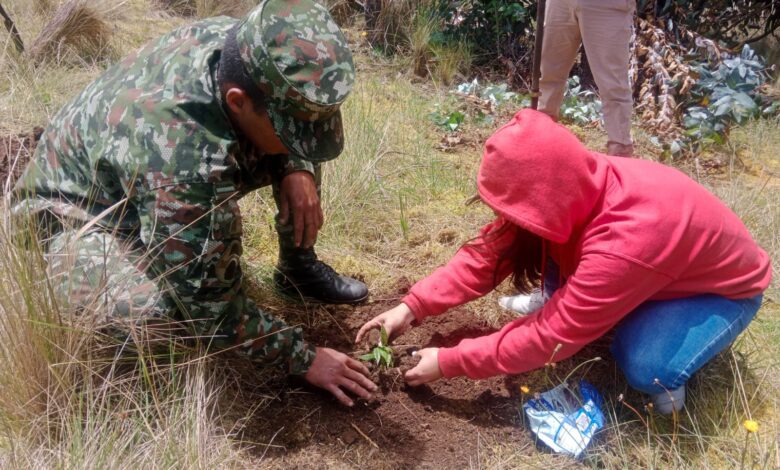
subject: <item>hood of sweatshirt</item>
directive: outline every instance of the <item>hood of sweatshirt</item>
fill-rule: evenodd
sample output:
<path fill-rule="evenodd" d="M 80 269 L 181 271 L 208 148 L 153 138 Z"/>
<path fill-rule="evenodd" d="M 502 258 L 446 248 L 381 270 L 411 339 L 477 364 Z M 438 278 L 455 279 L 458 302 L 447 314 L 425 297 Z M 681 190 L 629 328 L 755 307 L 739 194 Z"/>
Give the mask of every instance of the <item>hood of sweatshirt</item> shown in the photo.
<path fill-rule="evenodd" d="M 545 239 L 561 244 L 565 243 L 588 222 L 595 207 L 604 194 L 609 166 L 604 155 L 589 151 L 564 127 L 553 122 L 549 116 L 531 109 L 524 109 L 516 114 L 513 119 L 487 140 L 478 178 L 478 188 L 481 199 L 507 220 Z"/>

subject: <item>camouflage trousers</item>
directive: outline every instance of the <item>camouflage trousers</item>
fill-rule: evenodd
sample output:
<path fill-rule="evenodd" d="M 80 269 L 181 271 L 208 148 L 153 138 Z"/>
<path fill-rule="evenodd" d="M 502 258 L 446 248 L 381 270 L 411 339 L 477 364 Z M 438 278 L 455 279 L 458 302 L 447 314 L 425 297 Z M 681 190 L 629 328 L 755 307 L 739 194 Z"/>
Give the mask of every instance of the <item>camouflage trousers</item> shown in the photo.
<path fill-rule="evenodd" d="M 144 268 L 146 261 L 142 252 L 131 249 L 125 241 L 101 229 L 93 229 L 84 233 L 74 230 L 60 232 L 51 239 L 47 253 L 48 273 L 58 298 L 67 310 L 77 312 L 76 317 L 98 329 L 123 338 L 134 328 L 152 328 L 159 333 L 165 331 L 195 335 L 212 349 L 232 349 L 264 365 L 279 363 L 309 364 L 313 361 L 314 349 L 304 342 L 300 328 L 292 327 L 255 306 L 253 302 L 238 315 L 217 319 L 183 319 L 177 304 L 166 291 L 165 282 L 150 278 Z M 288 370 L 293 374 L 306 372 L 293 367 Z"/>
<path fill-rule="evenodd" d="M 100 327 L 117 322 L 137 322 L 155 318 L 163 319 L 170 313 L 159 284 L 145 274 L 142 268 L 143 254 L 131 249 L 129 245 L 116 236 L 97 228 L 82 233 L 77 229 L 64 230 L 50 238 L 46 255 L 48 275 L 57 296 L 67 309 L 77 310 L 80 316 L 88 318 Z"/>
<path fill-rule="evenodd" d="M 150 267 L 154 262 L 143 247 L 134 246 L 133 242 L 96 226 L 87 230 L 75 228 L 61 230 L 49 238 L 47 252 L 48 274 L 59 300 L 70 311 L 77 312 L 76 318 L 104 330 L 127 337 L 127 331 L 135 327 L 151 326 L 157 330 L 175 330 L 195 335 L 214 349 L 233 349 L 264 365 L 287 363 L 289 372 L 295 374 L 304 373 L 314 359 L 314 348 L 305 342 L 300 328 L 290 326 L 261 309 L 243 295 L 237 296 L 242 304 L 230 309 L 231 314 L 218 318 L 188 318 L 182 312 L 188 309 L 166 284 L 164 275 L 156 276 Z M 294 245 L 292 227 L 276 223 L 281 250 Z M 274 197 L 278 205 L 280 201 L 279 185 L 274 180 L 273 189 Z M 315 178 L 319 192 L 320 174 L 318 170 Z"/>

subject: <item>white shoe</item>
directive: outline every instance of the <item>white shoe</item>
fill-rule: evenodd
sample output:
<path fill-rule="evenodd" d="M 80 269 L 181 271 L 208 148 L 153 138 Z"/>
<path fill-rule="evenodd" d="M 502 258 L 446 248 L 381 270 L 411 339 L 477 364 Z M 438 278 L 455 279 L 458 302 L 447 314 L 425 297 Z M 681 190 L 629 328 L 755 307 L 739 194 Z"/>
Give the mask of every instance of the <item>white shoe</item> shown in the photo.
<path fill-rule="evenodd" d="M 542 294 L 541 290 L 535 290 L 527 295 L 523 294 L 512 296 L 504 296 L 499 299 L 499 305 L 504 308 L 515 312 L 519 314 L 527 315 L 541 309 L 548 299 Z"/>
<path fill-rule="evenodd" d="M 651 397 L 654 409 L 658 412 L 665 415 L 671 414 L 675 411 L 680 411 L 685 404 L 686 390 L 685 384 L 677 389 L 665 391 L 661 393 L 653 395 Z"/>

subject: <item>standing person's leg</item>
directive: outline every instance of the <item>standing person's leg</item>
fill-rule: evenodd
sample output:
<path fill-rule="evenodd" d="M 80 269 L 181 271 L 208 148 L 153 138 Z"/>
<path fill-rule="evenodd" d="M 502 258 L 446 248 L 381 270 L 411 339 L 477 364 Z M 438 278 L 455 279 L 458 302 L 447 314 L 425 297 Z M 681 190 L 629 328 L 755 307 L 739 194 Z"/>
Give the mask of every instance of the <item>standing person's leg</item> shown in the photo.
<path fill-rule="evenodd" d="M 544 31 L 544 37 L 542 49 L 539 110 L 557 119 L 564 95 L 567 80 L 581 43 L 580 30 L 575 12 L 577 0 L 548 0 L 546 5 Z"/>
<path fill-rule="evenodd" d="M 684 404 L 685 384 L 694 373 L 732 342 L 748 325 L 760 307 L 762 295 L 746 299 L 734 300 L 715 295 L 702 295 L 681 299 L 645 302 L 632 312 L 618 325 L 611 349 L 616 361 L 625 374 L 630 385 L 639 391 L 653 395 L 657 411 L 668 414 L 674 409 L 679 410 Z"/>
<path fill-rule="evenodd" d="M 612 155 L 629 156 L 633 155 L 633 144 L 630 131 L 633 102 L 629 78 L 630 40 L 632 34 L 635 0 L 581 0 L 580 23 L 583 44 L 603 105 L 604 120 L 609 140 L 606 152 Z"/>
<path fill-rule="evenodd" d="M 337 274 L 330 266 L 319 260 L 313 247 L 307 249 L 295 247 L 294 234 L 292 222 L 285 225 L 278 223 L 279 216 L 277 213 L 276 226 L 279 242 L 279 262 L 277 271 L 274 277 L 278 288 L 287 295 L 329 303 L 357 303 L 366 299 L 368 295 L 368 290 L 365 284 L 357 280 Z M 315 165 L 315 179 L 318 195 L 320 195 L 321 179 L 321 165 Z M 279 181 L 273 181 L 273 193 L 278 208 L 280 204 Z"/>

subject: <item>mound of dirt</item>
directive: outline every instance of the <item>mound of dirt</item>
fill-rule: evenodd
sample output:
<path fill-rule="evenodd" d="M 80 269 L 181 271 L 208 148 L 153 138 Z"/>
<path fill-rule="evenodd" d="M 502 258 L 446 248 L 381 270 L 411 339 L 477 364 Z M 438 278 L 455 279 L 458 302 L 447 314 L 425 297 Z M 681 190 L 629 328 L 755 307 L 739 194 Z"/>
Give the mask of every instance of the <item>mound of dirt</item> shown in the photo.
<path fill-rule="evenodd" d="M 243 425 L 242 441 L 255 443 L 265 465 L 288 468 L 311 468 L 365 466 L 372 468 L 459 468 L 470 463 L 476 464 L 477 455 L 492 446 L 513 442 L 533 453 L 538 451 L 530 432 L 524 428 L 521 408 L 523 399 L 519 385 L 534 384 L 534 377 L 497 377 L 476 382 L 462 377 L 411 388 L 403 382 L 402 373 L 418 361 L 410 352 L 425 346 L 451 347 L 464 338 L 483 335 L 494 331 L 476 321 L 466 310 L 457 310 L 440 317 L 430 318 L 395 341 L 396 367 L 386 370 L 372 370 L 373 378 L 380 388 L 373 402 L 358 401 L 352 409 L 342 406 L 326 392 L 316 390 L 296 379 L 279 379 L 277 384 L 269 384 L 282 390 L 271 403 L 255 413 Z M 364 322 L 395 304 L 381 303 L 358 307 L 325 307 L 335 321 L 307 330 L 307 337 L 312 343 L 345 351 L 354 351 L 353 337 Z M 561 372 L 569 364 L 560 364 Z"/>
<path fill-rule="evenodd" d="M 3 194 L 6 188 L 11 188 L 21 174 L 30 158 L 33 154 L 38 141 L 44 130 L 42 127 L 35 127 L 30 133 L 14 134 L 0 130 L 0 195 Z"/>

